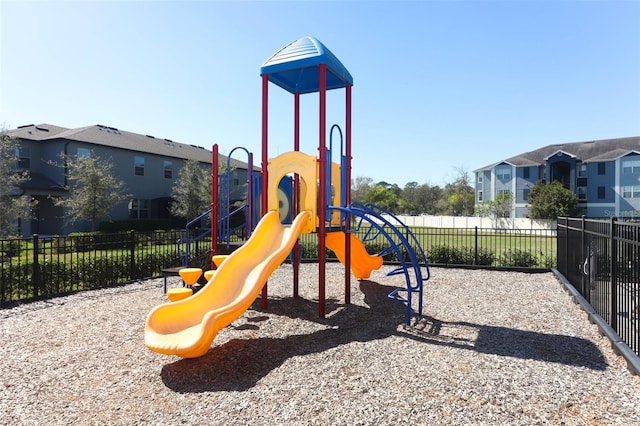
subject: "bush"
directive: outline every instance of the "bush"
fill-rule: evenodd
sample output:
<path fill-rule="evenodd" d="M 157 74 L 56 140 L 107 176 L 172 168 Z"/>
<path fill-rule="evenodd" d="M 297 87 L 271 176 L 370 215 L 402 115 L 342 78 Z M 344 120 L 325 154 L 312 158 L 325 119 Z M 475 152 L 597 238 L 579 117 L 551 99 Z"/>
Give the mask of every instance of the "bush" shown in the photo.
<path fill-rule="evenodd" d="M 14 257 L 19 256 L 27 242 L 23 240 L 19 238 L 15 239 L 0 240 L 0 257 Z"/>
<path fill-rule="evenodd" d="M 473 255 L 470 256 L 467 250 L 455 247 L 452 247 L 444 245 L 434 246 L 429 249 L 427 253 L 427 257 L 431 263 L 452 264 L 473 264 Z"/>
<path fill-rule="evenodd" d="M 537 260 L 535 256 L 529 252 L 517 249 L 512 250 L 507 250 L 500 258 L 500 265 L 510 267 L 533 267 L 537 266 Z"/>

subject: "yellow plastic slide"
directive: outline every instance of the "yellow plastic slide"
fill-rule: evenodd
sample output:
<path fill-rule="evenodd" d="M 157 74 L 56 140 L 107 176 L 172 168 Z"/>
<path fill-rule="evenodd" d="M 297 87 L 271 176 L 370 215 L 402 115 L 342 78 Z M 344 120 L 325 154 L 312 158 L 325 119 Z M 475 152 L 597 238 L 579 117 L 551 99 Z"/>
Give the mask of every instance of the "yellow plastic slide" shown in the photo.
<path fill-rule="evenodd" d="M 379 256 L 369 254 L 361 241 L 357 238 L 355 234 L 350 234 L 351 240 L 351 269 L 354 275 L 358 279 L 367 279 L 373 270 L 379 269 L 383 263 L 383 258 Z M 336 254 L 341 263 L 345 264 L 345 233 L 341 231 L 336 232 L 328 232 L 326 238 L 326 246 Z"/>
<path fill-rule="evenodd" d="M 246 311 L 257 297 L 272 272 L 285 260 L 302 230 L 312 218 L 309 211 L 299 213 L 291 225 L 281 225 L 278 211 L 272 210 L 261 219 L 249 240 L 225 259 L 210 280 L 199 292 L 185 299 L 155 307 L 149 314 L 146 320 L 144 338 L 146 346 L 155 352 L 187 358 L 200 357 L 207 353 L 217 333 L 235 320 Z"/>

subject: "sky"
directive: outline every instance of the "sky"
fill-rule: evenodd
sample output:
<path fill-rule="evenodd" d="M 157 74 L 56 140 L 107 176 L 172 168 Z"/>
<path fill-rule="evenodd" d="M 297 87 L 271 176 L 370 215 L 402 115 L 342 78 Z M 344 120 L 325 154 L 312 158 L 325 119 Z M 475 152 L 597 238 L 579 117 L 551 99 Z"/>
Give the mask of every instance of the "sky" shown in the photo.
<path fill-rule="evenodd" d="M 100 124 L 136 133 L 147 134 L 210 149 L 215 142 L 224 154 L 241 145 L 261 157 L 261 66 L 274 52 L 303 36 L 314 36 L 336 55 L 353 76 L 352 135 L 352 175 L 404 186 L 408 182 L 444 186 L 460 176 L 510 157 L 552 144 L 634 136 L 640 136 L 640 0 L 620 1 L 148 1 L 0 1 L 0 126 L 9 129 L 22 125 L 45 123 L 70 128 Z M 293 150 L 293 96 L 272 84 L 269 88 L 269 157 Z M 318 94 L 301 95 L 301 151 L 318 154 Z M 344 89 L 327 92 L 327 127 L 337 123 L 344 131 Z M 337 134 L 331 144 L 339 146 Z"/>

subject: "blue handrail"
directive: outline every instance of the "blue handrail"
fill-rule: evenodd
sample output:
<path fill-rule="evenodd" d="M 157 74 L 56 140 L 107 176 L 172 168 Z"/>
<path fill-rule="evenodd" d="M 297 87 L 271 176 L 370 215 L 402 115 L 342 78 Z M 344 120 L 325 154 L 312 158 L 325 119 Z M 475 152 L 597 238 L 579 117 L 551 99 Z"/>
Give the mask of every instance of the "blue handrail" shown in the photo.
<path fill-rule="evenodd" d="M 385 237 L 390 244 L 389 248 L 378 254 L 382 256 L 392 251 L 397 254 L 401 267 L 388 274 L 405 274 L 407 297 L 402 297 L 398 293 L 404 289 L 397 288 L 387 296 L 392 299 L 403 302 L 407 308 L 405 320 L 406 324 L 410 325 L 412 313 L 412 305 L 413 293 L 417 292 L 419 296 L 418 305 L 418 314 L 422 316 L 423 281 L 429 278 L 422 279 L 422 268 L 415 251 L 401 230 L 369 206 L 358 203 L 355 203 L 348 207 L 327 206 L 330 211 L 336 211 L 358 217 L 359 221 L 356 227 L 351 232 L 360 230 L 364 220 L 369 224 L 369 228 L 365 234 L 364 241 L 368 241 L 380 236 Z M 415 286 L 412 282 L 409 272 L 409 268 L 413 269 L 415 276 Z M 408 263 L 402 249 L 403 247 L 410 262 Z M 427 271 L 429 266 L 424 258 Z"/>

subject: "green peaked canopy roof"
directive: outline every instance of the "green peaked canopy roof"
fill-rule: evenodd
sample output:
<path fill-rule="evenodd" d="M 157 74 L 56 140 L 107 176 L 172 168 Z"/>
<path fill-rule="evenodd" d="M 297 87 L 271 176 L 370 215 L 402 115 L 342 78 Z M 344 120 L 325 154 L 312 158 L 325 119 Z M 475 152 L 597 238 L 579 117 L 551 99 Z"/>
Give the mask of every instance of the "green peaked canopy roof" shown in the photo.
<path fill-rule="evenodd" d="M 261 75 L 268 75 L 268 80 L 291 93 L 311 93 L 319 91 L 319 66 L 324 63 L 327 67 L 327 74 L 326 89 L 329 90 L 353 85 L 353 79 L 350 73 L 332 52 L 318 40 L 313 37 L 306 36 L 288 44 L 271 56 L 261 67 Z"/>

